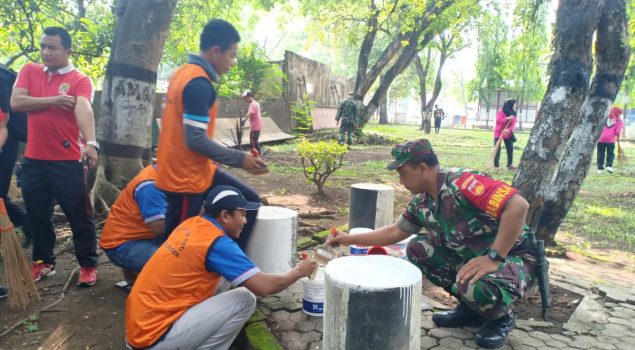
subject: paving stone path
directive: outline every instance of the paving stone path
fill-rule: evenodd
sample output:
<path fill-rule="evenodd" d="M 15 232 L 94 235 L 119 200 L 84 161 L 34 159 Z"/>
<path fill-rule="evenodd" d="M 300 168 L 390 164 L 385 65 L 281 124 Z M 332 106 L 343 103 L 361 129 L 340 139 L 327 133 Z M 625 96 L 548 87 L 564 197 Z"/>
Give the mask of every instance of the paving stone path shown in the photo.
<path fill-rule="evenodd" d="M 580 304 L 567 323 L 563 325 L 564 330 L 559 334 L 551 334 L 543 332 L 545 324 L 541 322 L 519 320 L 517 328 L 511 333 L 508 341 L 501 349 L 505 350 L 562 349 L 584 349 L 635 350 L 635 274 L 625 270 L 619 270 L 600 263 L 575 262 L 559 259 L 550 259 L 551 267 L 550 271 L 552 284 L 569 289 L 584 296 Z M 301 311 L 302 286 L 299 282 L 283 292 L 260 300 L 259 308 L 268 318 L 275 336 L 283 347 L 290 350 L 311 350 L 322 349 L 322 336 L 323 326 L 321 317 L 310 317 Z M 453 329 L 436 327 L 431 318 L 433 312 L 431 306 L 422 305 L 421 349 L 477 349 L 474 339 L 475 328 Z"/>

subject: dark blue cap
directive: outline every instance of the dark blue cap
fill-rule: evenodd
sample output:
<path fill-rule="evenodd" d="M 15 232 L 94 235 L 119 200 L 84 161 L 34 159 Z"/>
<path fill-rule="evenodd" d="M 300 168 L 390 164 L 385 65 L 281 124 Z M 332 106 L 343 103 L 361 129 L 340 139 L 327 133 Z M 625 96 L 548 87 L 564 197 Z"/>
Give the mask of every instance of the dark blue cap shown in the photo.
<path fill-rule="evenodd" d="M 239 190 L 233 186 L 223 185 L 212 188 L 202 205 L 207 213 L 219 213 L 223 210 L 231 211 L 236 209 L 253 210 L 257 210 L 261 203 L 251 202 L 247 201 Z"/>

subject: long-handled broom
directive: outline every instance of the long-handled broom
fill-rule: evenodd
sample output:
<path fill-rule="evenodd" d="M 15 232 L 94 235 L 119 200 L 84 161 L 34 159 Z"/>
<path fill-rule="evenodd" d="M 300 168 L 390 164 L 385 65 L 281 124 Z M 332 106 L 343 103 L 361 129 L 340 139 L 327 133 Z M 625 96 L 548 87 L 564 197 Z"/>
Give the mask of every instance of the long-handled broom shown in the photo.
<path fill-rule="evenodd" d="M 623 148 L 622 148 L 619 140 L 617 140 L 617 158 L 618 166 L 620 167 L 624 167 L 627 165 L 628 161 L 628 157 L 626 156 L 624 151 Z"/>
<path fill-rule="evenodd" d="M 503 140 L 503 136 L 501 135 L 490 154 L 487 161 L 486 166 L 488 168 L 494 168 L 496 155 L 500 147 Z M 511 118 L 506 124 L 504 128 L 503 127 L 503 131 L 507 129 L 511 122 Z"/>
<path fill-rule="evenodd" d="M 7 285 L 8 295 L 8 303 L 10 308 L 15 311 L 20 310 L 24 310 L 29 303 L 34 302 L 40 302 L 40 296 L 31 276 L 29 263 L 14 229 L 13 225 L 8 216 L 4 202 L 0 197 L 0 243 L 2 247 L 2 255 L 4 258 L 5 281 Z"/>

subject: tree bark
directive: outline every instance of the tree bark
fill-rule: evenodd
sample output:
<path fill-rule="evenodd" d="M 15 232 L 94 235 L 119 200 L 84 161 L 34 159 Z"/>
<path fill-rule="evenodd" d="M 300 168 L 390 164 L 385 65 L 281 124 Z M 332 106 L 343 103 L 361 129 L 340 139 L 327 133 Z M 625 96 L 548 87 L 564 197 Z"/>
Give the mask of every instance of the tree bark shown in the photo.
<path fill-rule="evenodd" d="M 550 65 L 551 75 L 547 91 L 544 97 L 533 128 L 523 154 L 520 168 L 514 179 L 513 184 L 530 203 L 528 222 L 534 228 L 538 227 L 546 199 L 547 191 L 563 153 L 574 127 L 579 122 L 580 112 L 588 92 L 592 61 L 591 52 L 592 39 L 599 20 L 604 1 L 560 0 L 557 16 L 554 52 Z"/>
<path fill-rule="evenodd" d="M 420 111 L 422 119 L 420 130 L 424 130 L 425 132 L 429 134 L 431 129 L 430 122 L 430 117 L 431 113 L 427 108 L 427 84 L 426 79 L 430 64 L 431 60 L 431 49 L 432 48 L 428 47 L 427 52 L 425 68 L 422 64 L 420 56 L 416 54 L 415 60 L 415 64 L 418 75 L 420 86 Z"/>
<path fill-rule="evenodd" d="M 596 35 L 596 47 L 595 51 L 596 61 L 595 74 L 588 97 L 581 112 L 581 121 L 576 125 L 566 146 L 556 174 L 547 192 L 537 231 L 538 236 L 548 241 L 553 241 L 559 227 L 563 221 L 579 191 L 592 162 L 593 151 L 605 124 L 607 116 L 620 88 L 629 62 L 630 50 L 629 46 L 623 44 L 628 42 L 626 10 L 624 1 L 607 1 L 603 8 Z"/>
<path fill-rule="evenodd" d="M 388 108 L 387 99 L 384 99 L 380 106 L 379 113 L 379 124 L 388 124 Z"/>
<path fill-rule="evenodd" d="M 355 87 L 359 87 L 363 85 L 363 81 L 368 68 L 370 53 L 373 47 L 378 28 L 378 17 L 379 13 L 373 0 L 371 0 L 370 9 L 371 7 L 371 16 L 368 20 L 366 33 L 363 40 L 358 57 L 358 67 L 356 76 Z M 357 94 L 357 91 L 353 92 Z"/>
<path fill-rule="evenodd" d="M 115 2 L 116 26 L 112 49 L 104 82 L 101 103 L 101 115 L 96 122 L 97 137 L 102 146 L 101 161 L 97 171 L 97 182 L 95 186 L 96 204 L 99 209 L 108 210 L 108 206 L 116 199 L 117 189 L 121 188 L 143 168 L 143 160 L 150 160 L 150 134 L 158 67 L 176 5 L 177 0 L 155 0 L 137 1 L 119 0 Z"/>

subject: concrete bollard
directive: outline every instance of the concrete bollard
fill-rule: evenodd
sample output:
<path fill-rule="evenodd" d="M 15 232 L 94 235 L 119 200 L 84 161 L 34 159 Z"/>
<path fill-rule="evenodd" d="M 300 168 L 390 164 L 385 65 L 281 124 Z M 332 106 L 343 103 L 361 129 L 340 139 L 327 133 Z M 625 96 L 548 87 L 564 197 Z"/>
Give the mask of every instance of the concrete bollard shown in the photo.
<path fill-rule="evenodd" d="M 246 247 L 246 254 L 263 272 L 272 273 L 285 272 L 290 270 L 295 264 L 296 242 L 296 238 L 298 223 L 298 212 L 290 209 L 280 207 L 268 206 L 261 206 L 259 210 L 255 225 Z"/>
<path fill-rule="evenodd" d="M 367 183 L 360 183 L 351 185 L 351 189 L 349 209 L 349 228 L 365 227 L 374 229 L 383 227 L 393 223 L 393 214 L 394 188 L 388 185 Z"/>
<path fill-rule="evenodd" d="M 369 256 L 350 256 L 332 260 L 325 268 L 325 291 L 323 349 L 328 350 L 407 350 L 420 349 L 421 299 L 422 288 L 421 273 L 414 265 L 402 259 L 383 255 L 371 255 Z"/>

